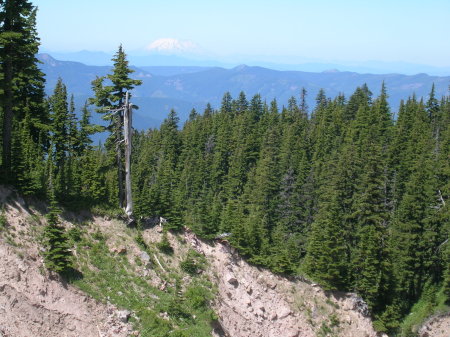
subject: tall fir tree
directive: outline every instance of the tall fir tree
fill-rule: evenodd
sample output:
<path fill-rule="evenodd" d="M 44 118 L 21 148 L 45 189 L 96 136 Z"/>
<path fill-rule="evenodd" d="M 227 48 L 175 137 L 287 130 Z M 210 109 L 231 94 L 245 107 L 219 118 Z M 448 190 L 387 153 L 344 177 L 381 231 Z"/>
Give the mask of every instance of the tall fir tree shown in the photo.
<path fill-rule="evenodd" d="M 29 117 L 28 125 L 31 138 L 37 147 L 46 145 L 45 126 L 47 122 L 47 113 L 44 102 L 44 74 L 39 70 L 36 55 L 38 51 L 39 41 L 36 30 L 36 8 L 32 6 L 31 1 L 21 0 L 5 0 L 0 2 L 0 39 L 2 47 L 0 51 L 0 62 L 3 76 L 0 77 L 0 114 L 2 121 L 2 172 L 1 176 L 4 181 L 16 182 L 17 168 L 12 166 L 15 153 L 12 152 L 12 145 L 15 135 L 19 136 L 19 125 L 27 113 Z"/>
<path fill-rule="evenodd" d="M 97 106 L 97 112 L 103 114 L 103 119 L 109 122 L 107 129 L 109 132 L 109 136 L 106 141 L 105 145 L 108 151 L 110 160 L 110 165 L 116 167 L 116 171 L 115 175 L 117 196 L 116 202 L 120 207 L 124 207 L 125 196 L 124 189 L 123 147 L 123 136 L 122 132 L 123 126 L 123 110 L 117 110 L 121 108 L 125 98 L 125 93 L 140 85 L 142 81 L 130 78 L 130 74 L 134 72 L 130 67 L 124 51 L 121 44 L 117 52 L 113 58 L 114 66 L 112 72 L 105 77 L 97 77 L 92 83 L 92 87 L 95 97 L 90 99 L 90 103 Z M 107 85 L 104 84 L 105 80 L 108 81 Z"/>

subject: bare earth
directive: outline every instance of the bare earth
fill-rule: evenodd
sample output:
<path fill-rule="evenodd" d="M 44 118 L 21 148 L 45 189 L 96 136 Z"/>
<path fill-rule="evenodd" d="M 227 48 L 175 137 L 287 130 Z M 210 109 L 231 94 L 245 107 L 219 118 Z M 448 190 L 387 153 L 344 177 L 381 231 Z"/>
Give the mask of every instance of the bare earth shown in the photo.
<path fill-rule="evenodd" d="M 7 243 L 3 234 L 0 238 L 0 336 L 7 337 L 87 337 L 128 336 L 132 330 L 128 323 L 122 322 L 119 317 L 120 312 L 113 306 L 99 303 L 61 280 L 58 276 L 49 274 L 43 267 L 43 260 L 39 254 L 38 247 L 33 229 L 31 215 L 25 207 L 23 201 L 19 198 L 12 202 L 8 203 L 6 207 L 6 214 L 9 225 L 8 233 L 14 233 Z M 0 205 L 5 205 L 5 201 L 10 192 L 0 186 Z"/>
<path fill-rule="evenodd" d="M 436 316 L 431 318 L 423 325 L 419 331 L 419 337 L 450 337 L 450 314 L 446 315 Z"/>
<path fill-rule="evenodd" d="M 185 232 L 185 238 L 198 251 L 208 257 L 212 265 L 212 274 L 216 281 L 219 293 L 215 305 L 223 329 L 227 336 L 238 337 L 314 337 L 320 335 L 323 330 L 324 336 L 328 335 L 347 337 L 373 337 L 377 336 L 372 326 L 370 318 L 363 315 L 359 310 L 364 311 L 364 303 L 353 294 L 337 293 L 327 295 L 316 285 L 300 281 L 291 281 L 250 265 L 239 257 L 227 243 L 219 243 L 211 246 L 197 239 L 193 233 Z"/>
<path fill-rule="evenodd" d="M 218 316 L 218 323 L 211 335 L 218 337 L 317 337 L 321 336 L 360 337 L 383 337 L 374 331 L 365 303 L 356 294 L 336 292 L 325 292 L 321 287 L 306 280 L 290 280 L 248 264 L 225 242 L 204 242 L 188 229 L 179 235 L 167 235 L 174 250 L 173 258 L 158 257 L 173 270 L 178 267 L 180 257 L 186 255 L 187 249 L 192 248 L 205 256 L 209 262 L 208 276 L 218 289 L 213 306 Z M 113 305 L 100 303 L 45 270 L 39 248 L 37 228 L 43 228 L 43 220 L 38 211 L 28 209 L 20 197 L 11 198 L 11 192 L 0 186 L 0 209 L 4 205 L 9 229 L 0 233 L 0 337 L 80 337 L 139 336 L 123 318 L 123 313 Z M 111 250 L 124 248 L 130 262 L 143 253 L 120 221 L 96 217 L 92 225 L 103 232 Z M 439 316 L 430 319 L 419 331 L 419 337 L 450 337 L 450 316 Z M 142 277 L 155 286 L 165 286 L 158 268 L 142 269 Z M 157 226 L 145 230 L 142 235 L 148 244 L 161 241 L 161 228 Z M 190 282 L 187 275 L 185 282 Z"/>

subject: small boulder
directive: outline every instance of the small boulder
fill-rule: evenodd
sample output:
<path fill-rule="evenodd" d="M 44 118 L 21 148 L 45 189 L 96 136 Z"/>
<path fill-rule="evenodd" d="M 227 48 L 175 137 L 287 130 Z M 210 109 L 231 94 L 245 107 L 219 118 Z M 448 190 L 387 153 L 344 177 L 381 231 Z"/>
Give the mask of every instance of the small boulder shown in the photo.
<path fill-rule="evenodd" d="M 146 263 L 150 262 L 150 257 L 148 253 L 144 251 L 145 252 L 141 252 L 140 257 L 142 261 Z"/>
<path fill-rule="evenodd" d="M 271 279 L 268 279 L 266 283 L 268 288 L 273 289 L 275 289 L 277 286 L 277 284 L 275 280 Z"/>
<path fill-rule="evenodd" d="M 299 331 L 297 329 L 291 328 L 286 331 L 286 337 L 298 337 L 299 335 Z"/>
<path fill-rule="evenodd" d="M 117 311 L 116 314 L 120 321 L 124 323 L 127 323 L 129 318 L 131 314 L 132 313 L 128 310 L 119 310 L 121 311 Z"/>
<path fill-rule="evenodd" d="M 292 313 L 290 309 L 286 307 L 282 307 L 277 310 L 277 315 L 279 319 L 282 319 L 288 316 Z"/>
<path fill-rule="evenodd" d="M 233 276 L 235 275 L 229 274 L 226 276 L 226 280 L 227 282 L 235 287 L 237 287 L 239 283 L 238 284 L 238 280 Z"/>

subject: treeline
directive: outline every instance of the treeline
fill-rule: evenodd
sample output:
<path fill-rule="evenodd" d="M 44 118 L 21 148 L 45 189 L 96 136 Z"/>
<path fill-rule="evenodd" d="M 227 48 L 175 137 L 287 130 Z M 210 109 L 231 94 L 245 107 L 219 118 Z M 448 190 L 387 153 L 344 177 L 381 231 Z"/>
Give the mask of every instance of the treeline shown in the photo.
<path fill-rule="evenodd" d="M 133 167 L 134 193 L 137 213 L 141 215 L 158 214 L 168 218 L 173 227 L 186 225 L 205 237 L 213 237 L 220 233 L 231 233 L 229 240 L 250 261 L 281 273 L 306 275 L 327 288 L 354 291 L 362 295 L 377 318 L 379 330 L 392 330 L 428 287 L 444 285 L 449 297 L 450 275 L 450 246 L 448 242 L 450 227 L 449 197 L 450 191 L 450 97 L 436 99 L 433 87 L 426 101 L 413 96 L 401 103 L 397 117 L 394 121 L 387 102 L 387 95 L 384 85 L 376 98 L 364 84 L 347 99 L 341 95 L 333 99 L 328 98 L 322 90 L 317 97 L 315 108 L 308 112 L 303 91 L 298 102 L 292 97 L 287 107 L 278 107 L 276 100 L 267 104 L 258 94 L 248 101 L 243 92 L 234 100 L 228 93 L 224 95 L 220 109 L 214 111 L 209 105 L 201 115 L 194 110 L 180 131 L 176 113 L 172 111 L 159 129 L 136 133 Z"/>
<path fill-rule="evenodd" d="M 55 197 L 59 203 L 74 208 L 99 206 L 105 208 L 117 208 L 116 196 L 111 195 L 117 191 L 117 179 L 112 167 L 117 166 L 115 160 L 108 151 L 109 147 L 93 145 L 90 135 L 113 128 L 113 123 L 108 127 L 101 127 L 90 123 L 91 112 L 87 102 L 80 113 L 76 114 L 73 96 L 70 97 L 62 80 L 59 80 L 51 96 L 46 98 L 44 90 L 45 84 L 44 74 L 39 70 L 39 62 L 36 57 L 39 45 L 39 39 L 36 32 L 36 9 L 29 1 L 21 0 L 0 1 L 0 90 L 1 150 L 0 183 L 14 185 L 25 195 L 33 195 L 43 198 Z M 93 90 L 98 95 L 88 103 L 98 103 L 98 98 L 104 103 L 110 98 L 114 100 L 114 93 L 105 98 L 97 90 L 115 90 L 117 81 L 126 86 L 124 90 L 131 88 L 126 85 L 129 71 L 107 78 L 111 86 L 103 88 L 102 83 L 105 78 L 97 78 L 93 83 Z M 128 64 L 123 51 L 119 49 L 114 59 L 126 68 Z M 116 66 L 118 73 L 123 69 Z M 115 96 L 121 96 L 120 89 Z M 135 84 L 140 81 L 128 80 Z M 106 116 L 106 120 L 112 119 Z"/>
<path fill-rule="evenodd" d="M 279 273 L 305 275 L 329 289 L 354 291 L 362 295 L 370 307 L 379 330 L 394 331 L 413 304 L 427 294 L 435 302 L 438 295 L 450 299 L 450 210 L 450 97 L 436 98 L 432 87 L 426 100 L 412 96 L 400 104 L 396 118 L 392 117 L 384 85 L 376 98 L 364 84 L 348 98 L 341 95 L 331 99 L 321 90 L 312 109 L 306 105 L 306 90 L 280 108 L 275 100 L 269 103 L 257 95 L 248 100 L 243 92 L 236 99 L 226 92 L 218 111 L 209 106 L 200 114 L 193 110 L 187 122 L 181 127 L 175 111 L 171 112 L 160 128 L 134 134 L 132 166 L 133 193 L 136 216 L 148 217 L 156 215 L 166 217 L 172 230 L 188 226 L 204 237 L 211 238 L 229 232 L 229 241 L 251 262 Z M 0 1 L 0 53 L 1 183 L 14 185 L 23 193 L 49 199 L 71 208 L 92 207 L 120 209 L 119 189 L 122 142 L 120 131 L 121 117 L 113 111 L 121 105 L 124 92 L 141 83 L 130 78 L 131 71 L 121 46 L 113 59 L 114 67 L 111 75 L 93 81 L 93 96 L 79 114 L 63 82 L 59 81 L 50 97 L 44 95 L 44 78 L 36 58 L 39 42 L 35 29 L 35 9 L 27 0 Z M 91 103 L 110 125 L 106 128 L 90 124 Z M 89 136 L 100 131 L 110 132 L 105 145 L 93 145 Z"/>

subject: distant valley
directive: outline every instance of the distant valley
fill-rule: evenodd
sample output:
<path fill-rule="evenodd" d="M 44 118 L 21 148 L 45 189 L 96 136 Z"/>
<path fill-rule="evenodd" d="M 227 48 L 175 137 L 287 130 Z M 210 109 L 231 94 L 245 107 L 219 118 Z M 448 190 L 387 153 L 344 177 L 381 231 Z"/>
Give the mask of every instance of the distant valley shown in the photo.
<path fill-rule="evenodd" d="M 157 127 L 171 109 L 175 109 L 179 114 L 181 121 L 186 120 L 192 107 L 202 112 L 208 102 L 215 108 L 219 108 L 223 94 L 228 90 L 235 99 L 243 90 L 249 100 L 254 94 L 259 94 L 268 102 L 275 98 L 280 106 L 285 105 L 290 97 L 298 97 L 302 86 L 308 91 L 308 103 L 311 110 L 314 106 L 315 97 L 322 87 L 330 98 L 342 93 L 348 98 L 352 94 L 356 87 L 366 83 L 376 98 L 384 80 L 388 91 L 392 112 L 397 111 L 400 100 L 415 94 L 419 97 L 427 97 L 434 82 L 437 97 L 447 94 L 450 83 L 450 77 L 430 76 L 426 74 L 409 75 L 393 74 L 360 74 L 352 72 L 329 71 L 320 73 L 296 71 L 282 71 L 242 65 L 229 69 L 214 67 L 190 66 L 153 66 L 131 67 L 135 70 L 134 77 L 143 80 L 143 84 L 134 90 L 134 103 L 140 107 L 135 114 L 135 128 L 146 129 L 150 127 Z M 73 93 L 78 107 L 91 95 L 91 81 L 97 76 L 105 76 L 111 68 L 110 66 L 89 66 L 78 62 L 57 60 L 47 54 L 39 54 L 38 58 L 42 61 L 41 68 L 46 75 L 47 85 L 46 90 L 49 95 L 52 91 L 58 78 L 61 77 L 67 86 L 69 93 Z"/>

